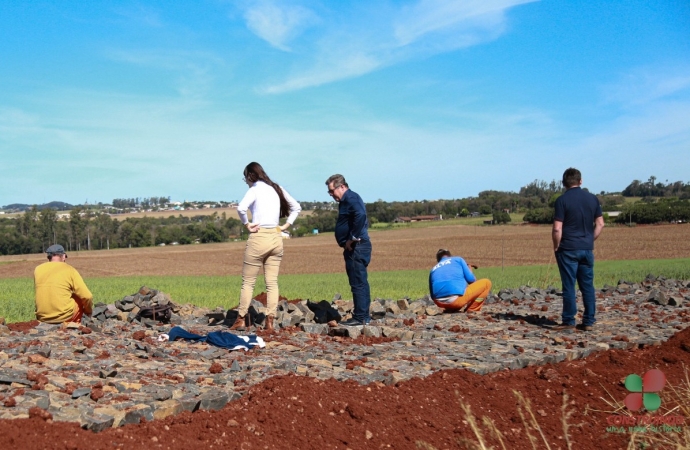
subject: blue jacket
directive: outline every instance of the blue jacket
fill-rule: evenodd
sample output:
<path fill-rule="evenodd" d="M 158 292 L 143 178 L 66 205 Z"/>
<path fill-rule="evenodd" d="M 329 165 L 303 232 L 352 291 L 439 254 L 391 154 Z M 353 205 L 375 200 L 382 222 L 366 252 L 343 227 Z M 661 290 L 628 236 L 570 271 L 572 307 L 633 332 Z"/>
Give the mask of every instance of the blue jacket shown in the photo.
<path fill-rule="evenodd" d="M 205 336 L 193 334 L 178 326 L 171 329 L 168 333 L 169 339 L 172 342 L 179 338 L 182 339 L 208 343 L 218 347 L 234 350 L 238 349 L 247 350 L 255 346 L 264 347 L 263 340 L 255 335 L 244 336 L 240 336 L 224 331 L 214 331 Z"/>
<path fill-rule="evenodd" d="M 475 282 L 476 278 L 463 258 L 459 257 L 443 257 L 439 263 L 432 268 L 429 277 L 429 286 L 430 294 L 433 299 L 443 298 L 455 295 L 463 295 L 469 283 Z"/>
<path fill-rule="evenodd" d="M 355 240 L 360 239 L 365 241 L 369 241 L 368 228 L 368 220 L 364 203 L 360 196 L 349 188 L 343 195 L 339 203 L 339 213 L 335 228 L 335 237 L 337 242 L 340 247 L 344 247 L 347 241 L 353 239 Z"/>

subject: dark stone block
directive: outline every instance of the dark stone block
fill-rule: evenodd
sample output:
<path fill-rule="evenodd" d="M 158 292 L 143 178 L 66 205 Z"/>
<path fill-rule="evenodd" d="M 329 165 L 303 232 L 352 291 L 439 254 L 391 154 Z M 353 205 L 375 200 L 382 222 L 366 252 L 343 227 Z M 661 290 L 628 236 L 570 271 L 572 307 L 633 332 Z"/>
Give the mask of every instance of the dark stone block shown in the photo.
<path fill-rule="evenodd" d="M 164 389 L 159 389 L 153 394 L 153 398 L 158 401 L 163 401 L 168 400 L 172 398 L 172 393 L 170 390 Z"/>
<path fill-rule="evenodd" d="M 48 345 L 47 345 L 40 347 L 36 352 L 37 354 L 42 356 L 46 358 L 49 358 L 51 354 L 51 347 Z"/>
<path fill-rule="evenodd" d="M 109 415 L 91 412 L 82 414 L 82 419 L 83 423 L 82 427 L 93 432 L 97 433 L 112 427 L 114 423 L 115 418 Z"/>
<path fill-rule="evenodd" d="M 199 408 L 202 410 L 219 410 L 223 408 L 228 402 L 230 397 L 228 393 L 224 391 L 217 390 L 213 391 L 207 392 L 199 396 L 200 402 Z"/>
<path fill-rule="evenodd" d="M 88 395 L 91 393 L 91 388 L 81 388 L 74 390 L 72 394 L 72 398 L 75 399 Z"/>
<path fill-rule="evenodd" d="M 0 371 L 0 384 L 7 384 L 16 383 L 23 384 L 29 386 L 34 384 L 24 377 L 24 375 L 14 371 Z"/>
<path fill-rule="evenodd" d="M 153 414 L 153 407 L 146 405 L 140 405 L 142 406 L 131 410 L 126 413 L 122 421 L 121 425 L 133 424 L 137 424 L 141 422 L 141 418 L 145 418 L 147 421 L 151 421 L 154 419 Z"/>
<path fill-rule="evenodd" d="M 99 371 L 99 377 L 102 378 L 110 378 L 115 377 L 118 373 L 116 369 L 112 368 L 106 368 L 108 369 L 103 369 Z"/>
<path fill-rule="evenodd" d="M 198 410 L 201 402 L 199 398 L 193 395 L 186 395 L 178 399 L 178 400 L 182 406 L 183 410 L 187 411 L 194 412 Z"/>

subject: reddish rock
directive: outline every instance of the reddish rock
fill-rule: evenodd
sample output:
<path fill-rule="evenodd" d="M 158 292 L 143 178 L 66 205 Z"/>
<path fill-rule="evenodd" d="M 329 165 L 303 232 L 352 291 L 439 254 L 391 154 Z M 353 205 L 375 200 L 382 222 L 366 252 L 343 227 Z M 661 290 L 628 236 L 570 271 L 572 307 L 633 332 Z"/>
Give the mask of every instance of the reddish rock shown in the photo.
<path fill-rule="evenodd" d="M 97 401 L 101 398 L 104 397 L 104 393 L 102 389 L 98 388 L 94 388 L 91 392 L 90 397 L 93 401 Z"/>
<path fill-rule="evenodd" d="M 29 415 L 29 418 L 37 418 L 45 421 L 50 420 L 54 419 L 53 418 L 52 414 L 44 409 L 37 407 L 33 407 L 28 410 Z"/>
<path fill-rule="evenodd" d="M 141 331 L 137 331 L 132 334 L 132 338 L 136 340 L 143 341 L 146 336 L 145 332 L 140 330 Z"/>

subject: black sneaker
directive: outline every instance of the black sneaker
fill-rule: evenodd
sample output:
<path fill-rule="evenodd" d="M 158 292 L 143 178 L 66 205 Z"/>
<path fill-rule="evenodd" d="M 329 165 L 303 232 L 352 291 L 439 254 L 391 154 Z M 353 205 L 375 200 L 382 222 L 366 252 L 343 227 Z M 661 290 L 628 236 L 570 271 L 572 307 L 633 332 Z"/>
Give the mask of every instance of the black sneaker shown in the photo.
<path fill-rule="evenodd" d="M 354 318 L 350 318 L 350 319 L 340 322 L 340 325 L 345 326 L 361 326 L 365 325 L 365 323 L 361 321 Z"/>

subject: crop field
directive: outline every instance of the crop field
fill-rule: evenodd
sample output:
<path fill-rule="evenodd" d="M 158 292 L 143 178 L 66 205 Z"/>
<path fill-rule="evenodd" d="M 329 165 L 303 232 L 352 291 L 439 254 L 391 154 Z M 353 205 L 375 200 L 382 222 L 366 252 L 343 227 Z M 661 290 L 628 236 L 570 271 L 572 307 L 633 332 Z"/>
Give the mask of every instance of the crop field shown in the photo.
<path fill-rule="evenodd" d="M 553 264 L 554 260 L 550 226 L 509 225 L 505 226 L 439 226 L 413 227 L 380 231 L 371 230 L 373 250 L 370 272 L 429 269 L 433 264 L 436 251 L 440 248 L 447 248 L 454 254 L 462 256 L 469 262 L 484 267 L 502 267 Z M 68 261 L 86 278 L 154 275 L 163 276 L 240 275 L 245 242 L 229 242 L 220 244 L 211 244 L 70 252 Z M 596 261 L 690 258 L 690 225 L 672 225 L 625 227 L 606 227 L 595 246 Z M 281 268 L 281 274 L 343 273 L 342 252 L 335 243 L 332 233 L 324 233 L 320 235 L 284 240 L 285 254 Z M 0 278 L 31 277 L 35 266 L 46 259 L 44 254 L 0 256 Z"/>
<path fill-rule="evenodd" d="M 491 278 L 495 290 L 529 285 L 534 287 L 559 286 L 560 282 L 553 255 L 550 226 L 460 226 L 456 225 L 430 226 L 371 231 L 374 249 L 370 271 L 371 296 L 380 298 L 421 297 L 428 292 L 427 281 L 428 271 L 435 262 L 434 255 L 439 248 L 445 248 L 480 267 L 476 276 Z M 235 306 L 239 296 L 244 241 L 230 243 L 109 250 L 69 253 L 68 262 L 79 270 L 94 294 L 96 302 L 110 303 L 136 291 L 142 284 L 168 292 L 175 301 L 210 307 L 220 306 L 227 308 Z M 690 277 L 690 225 L 665 225 L 663 226 L 607 227 L 596 244 L 596 285 L 615 284 L 620 278 L 638 282 L 649 273 L 685 279 Z M 332 234 L 286 240 L 280 280 L 281 294 L 289 298 L 331 299 L 336 292 L 347 298 L 351 298 L 340 249 L 336 246 Z M 46 259 L 44 255 L 0 256 L 0 315 L 11 321 L 31 319 L 33 313 L 33 269 Z M 254 292 L 263 291 L 263 283 L 260 279 Z"/>

